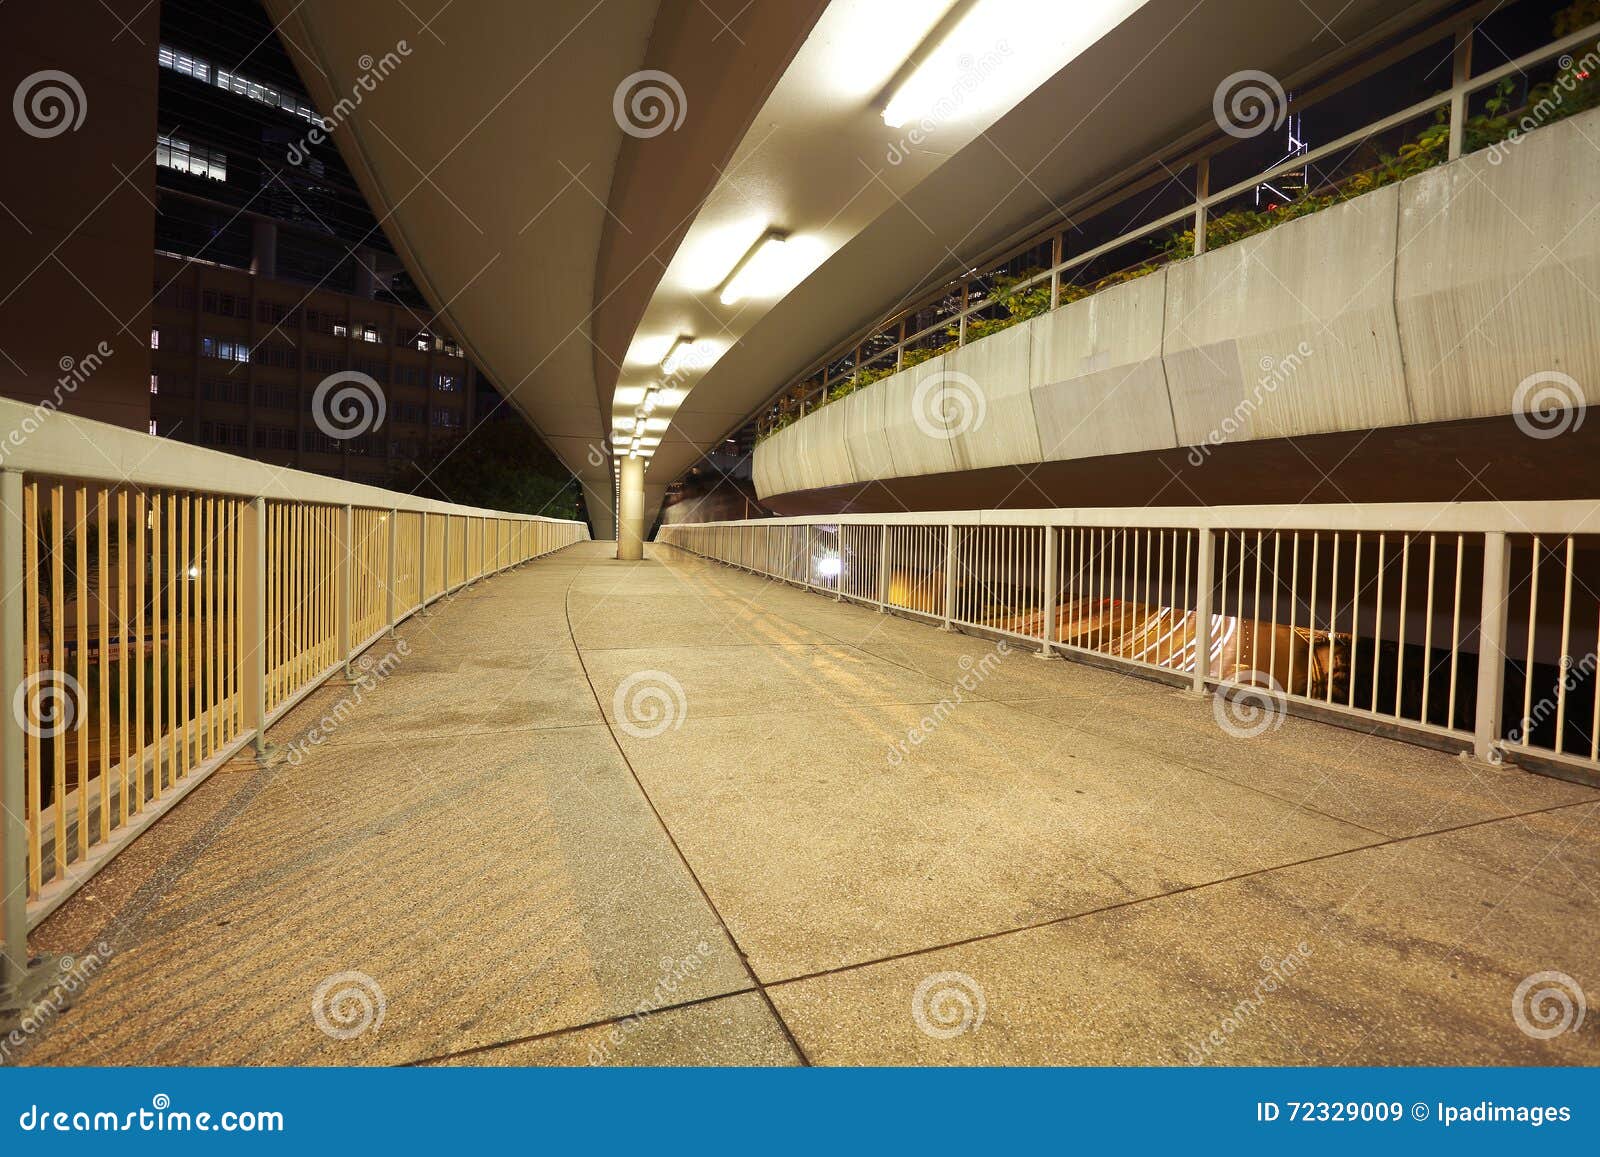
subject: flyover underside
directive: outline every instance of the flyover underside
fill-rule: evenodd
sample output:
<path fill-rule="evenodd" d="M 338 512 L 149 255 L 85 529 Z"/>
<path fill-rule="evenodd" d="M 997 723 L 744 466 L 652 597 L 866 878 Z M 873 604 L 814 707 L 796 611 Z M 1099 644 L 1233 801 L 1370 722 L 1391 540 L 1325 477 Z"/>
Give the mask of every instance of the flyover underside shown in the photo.
<path fill-rule="evenodd" d="M 1576 973 L 1600 956 L 1600 792 L 1293 718 L 1253 740 L 1222 733 L 1209 704 L 1125 675 L 1031 656 L 713 566 L 657 546 L 643 563 L 610 562 L 611 545 L 593 542 L 468 590 L 401 628 L 405 656 L 373 690 L 320 690 L 274 730 L 299 758 L 262 772 L 241 764 L 211 778 L 37 931 L 35 948 L 109 956 L 79 999 L 30 1046 L 29 1063 L 1028 1063 L 1454 1063 L 1592 1063 L 1593 1043 L 1579 1033 L 1539 1042 L 1519 1030 L 1507 1007 L 1518 978 L 1553 967 Z M 320 1029 L 309 1007 L 320 984 L 355 971 L 384 995 L 380 1024 L 347 1040 Z M 956 1037 L 927 1031 L 911 1010 L 919 985 L 948 973 L 983 1001 L 983 1023 Z M 1235 1010 L 1271 976 L 1275 991 L 1240 1021 Z"/>
<path fill-rule="evenodd" d="M 1477 501 L 1544 501 L 1593 497 L 1600 483 L 1600 424 L 1582 424 L 1551 440 L 1532 439 L 1509 417 L 1368 430 L 1010 466 L 882 480 L 767 496 L 762 504 L 781 515 L 1055 507 L 1235 505 Z"/>

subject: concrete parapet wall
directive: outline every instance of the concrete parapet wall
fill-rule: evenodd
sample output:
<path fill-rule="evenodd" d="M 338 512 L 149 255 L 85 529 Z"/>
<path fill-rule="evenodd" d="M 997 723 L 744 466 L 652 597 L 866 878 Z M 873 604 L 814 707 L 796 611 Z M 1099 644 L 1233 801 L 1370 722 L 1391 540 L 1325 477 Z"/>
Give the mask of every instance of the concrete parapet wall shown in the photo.
<path fill-rule="evenodd" d="M 756 447 L 755 480 L 761 496 L 972 469 L 1499 416 L 1530 407 L 1534 396 L 1518 387 L 1534 375 L 1562 374 L 1578 383 L 1561 387 L 1575 401 L 1600 402 L 1600 226 L 1594 190 L 1600 186 L 1600 111 L 1592 111 L 1347 202 L 1042 315 L 879 381 L 796 422 Z"/>

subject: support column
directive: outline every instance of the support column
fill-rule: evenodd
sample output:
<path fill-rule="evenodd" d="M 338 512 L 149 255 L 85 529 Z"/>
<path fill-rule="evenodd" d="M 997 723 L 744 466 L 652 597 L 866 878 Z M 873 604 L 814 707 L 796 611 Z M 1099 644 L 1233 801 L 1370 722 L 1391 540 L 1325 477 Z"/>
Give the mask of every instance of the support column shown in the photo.
<path fill-rule="evenodd" d="M 644 463 L 642 459 L 630 457 L 620 460 L 620 498 L 617 525 L 617 560 L 636 561 L 643 558 L 643 491 Z"/>

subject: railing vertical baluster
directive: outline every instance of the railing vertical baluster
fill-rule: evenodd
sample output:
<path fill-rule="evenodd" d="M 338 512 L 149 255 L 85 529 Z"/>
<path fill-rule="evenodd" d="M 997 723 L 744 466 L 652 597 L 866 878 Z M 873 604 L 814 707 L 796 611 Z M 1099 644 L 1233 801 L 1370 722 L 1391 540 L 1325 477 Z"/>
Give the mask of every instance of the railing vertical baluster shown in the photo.
<path fill-rule="evenodd" d="M 1490 532 L 1485 535 L 1477 680 L 1477 699 L 1474 726 L 1474 754 L 1480 761 L 1494 761 L 1501 737 L 1508 623 L 1509 618 L 1508 577 L 1510 562 L 1510 543 L 1504 532 Z"/>
<path fill-rule="evenodd" d="M 1208 201 L 1210 194 L 1210 158 L 1199 159 L 1196 165 L 1196 183 L 1194 221 L 1194 255 L 1199 256 L 1207 253 Z"/>

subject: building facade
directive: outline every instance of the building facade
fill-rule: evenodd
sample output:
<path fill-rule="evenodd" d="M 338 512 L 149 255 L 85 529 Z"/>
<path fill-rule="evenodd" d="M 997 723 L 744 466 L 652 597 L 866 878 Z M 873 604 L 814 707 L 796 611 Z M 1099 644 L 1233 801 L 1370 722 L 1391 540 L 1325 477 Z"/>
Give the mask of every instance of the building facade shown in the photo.
<path fill-rule="evenodd" d="M 427 460 L 461 437 L 475 423 L 476 374 L 458 346 L 427 328 L 425 315 L 405 305 L 323 289 L 168 255 L 158 255 L 151 331 L 150 432 L 287 466 L 380 485 L 407 462 Z M 382 422 L 367 433 L 346 440 L 329 433 L 329 407 L 337 382 L 318 401 L 318 386 L 335 374 L 361 373 L 378 385 L 382 409 Z"/>

